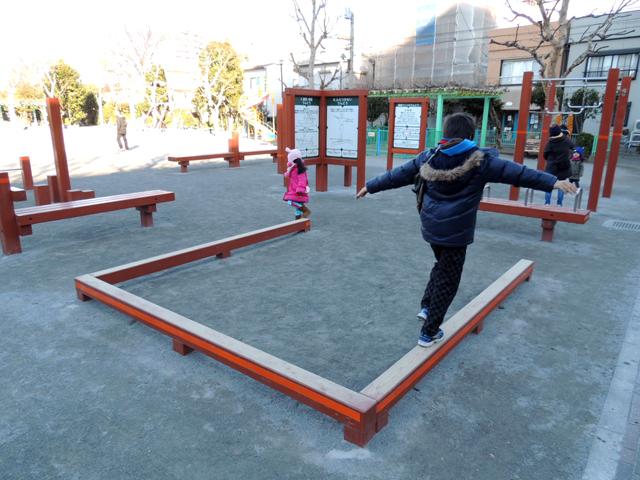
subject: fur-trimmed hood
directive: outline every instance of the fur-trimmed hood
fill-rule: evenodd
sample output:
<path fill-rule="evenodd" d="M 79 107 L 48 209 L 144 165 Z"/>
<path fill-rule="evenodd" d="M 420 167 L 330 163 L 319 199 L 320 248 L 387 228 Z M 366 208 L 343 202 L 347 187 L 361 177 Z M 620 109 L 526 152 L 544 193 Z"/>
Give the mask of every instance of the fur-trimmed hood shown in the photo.
<path fill-rule="evenodd" d="M 478 167 L 482 164 L 485 155 L 482 150 L 476 150 L 460 165 L 448 170 L 442 169 L 435 169 L 427 161 L 423 164 L 420 170 L 421 177 L 428 181 L 452 182 L 461 178 L 471 170 Z"/>

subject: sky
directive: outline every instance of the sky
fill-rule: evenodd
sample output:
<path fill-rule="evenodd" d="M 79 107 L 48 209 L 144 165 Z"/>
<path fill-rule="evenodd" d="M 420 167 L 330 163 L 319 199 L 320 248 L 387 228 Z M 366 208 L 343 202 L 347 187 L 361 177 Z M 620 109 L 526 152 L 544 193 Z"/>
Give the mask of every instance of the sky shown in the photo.
<path fill-rule="evenodd" d="M 47 64 L 61 58 L 81 72 L 84 81 L 97 84 L 105 57 L 119 48 L 117 39 L 122 37 L 124 26 L 133 29 L 149 26 L 155 31 L 167 34 L 186 31 L 198 34 L 207 40 L 230 40 L 237 50 L 254 58 L 267 58 L 271 61 L 286 58 L 299 38 L 290 0 L 208 0 L 153 1 L 145 0 L 110 0 L 106 2 L 97 2 L 73 0 L 23 0 L 7 2 L 3 6 L 3 23 L 0 29 L 0 84 L 12 67 L 21 62 L 26 65 Z M 372 48 L 392 45 L 415 32 L 417 5 L 434 4 L 434 9 L 448 7 L 451 3 L 441 0 L 396 0 L 384 4 L 367 0 L 328 0 L 328 8 L 332 15 L 343 17 L 346 7 L 354 12 L 356 41 L 361 47 Z M 580 16 L 594 12 L 601 13 L 614 3 L 610 0 L 571 0 L 570 15 Z M 490 0 L 468 0 L 468 2 L 493 8 L 499 26 L 510 26 L 504 1 Z M 348 33 L 348 21 L 341 17 L 338 26 Z"/>

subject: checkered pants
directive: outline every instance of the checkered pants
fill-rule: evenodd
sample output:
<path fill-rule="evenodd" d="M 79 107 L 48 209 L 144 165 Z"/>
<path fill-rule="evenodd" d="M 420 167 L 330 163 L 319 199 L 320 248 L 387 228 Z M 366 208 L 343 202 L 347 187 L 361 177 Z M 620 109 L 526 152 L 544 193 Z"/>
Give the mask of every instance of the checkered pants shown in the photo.
<path fill-rule="evenodd" d="M 430 244 L 436 259 L 421 302 L 421 307 L 428 309 L 428 319 L 423 327 L 423 332 L 429 335 L 435 335 L 443 321 L 444 317 L 458 290 L 466 255 L 466 247 L 448 247 Z"/>

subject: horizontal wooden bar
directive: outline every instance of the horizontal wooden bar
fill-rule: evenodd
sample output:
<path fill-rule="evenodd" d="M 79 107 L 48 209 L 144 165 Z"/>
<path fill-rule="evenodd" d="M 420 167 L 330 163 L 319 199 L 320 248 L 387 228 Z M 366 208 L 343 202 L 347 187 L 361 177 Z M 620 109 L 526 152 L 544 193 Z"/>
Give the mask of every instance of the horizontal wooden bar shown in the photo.
<path fill-rule="evenodd" d="M 590 210 L 580 210 L 574 211 L 569 208 L 551 205 L 525 205 L 518 201 L 502 199 L 483 199 L 480 203 L 479 209 L 483 211 L 535 218 L 560 221 L 569 223 L 584 224 L 589 220 L 590 214 Z"/>
<path fill-rule="evenodd" d="M 331 165 L 350 166 L 357 167 L 357 159 L 350 159 L 331 157 L 325 157 L 320 163 Z"/>
<path fill-rule="evenodd" d="M 175 200 L 175 193 L 161 190 L 150 191 L 80 200 L 25 208 L 15 210 L 16 218 L 19 225 L 28 225 L 87 215 L 94 214 L 164 202 Z"/>
<path fill-rule="evenodd" d="M 362 415 L 373 407 L 374 402 L 369 398 L 253 347 L 123 290 L 88 274 L 76 278 L 75 283 L 79 294 L 95 299 L 122 312 L 179 341 L 191 348 L 202 352 L 253 378 L 298 400 L 344 423 L 357 424 L 361 422 Z"/>
<path fill-rule="evenodd" d="M 301 219 L 230 237 L 146 259 L 93 273 L 91 275 L 104 281 L 113 284 L 121 282 L 195 261 L 221 254 L 228 253 L 233 250 L 269 240 L 285 235 L 310 230 L 311 224 L 309 219 Z"/>
<path fill-rule="evenodd" d="M 376 401 L 376 412 L 380 414 L 387 411 L 396 403 L 433 367 L 469 333 L 476 328 L 485 317 L 502 302 L 520 284 L 532 275 L 534 262 L 522 259 L 517 263 L 463 308 L 455 314 L 442 325 L 446 335 L 444 341 L 429 348 L 416 346 L 360 392 Z"/>
<path fill-rule="evenodd" d="M 179 162 L 202 160 L 221 158 L 230 157 L 234 154 L 231 152 L 221 152 L 219 153 L 205 154 L 201 155 L 189 156 L 168 156 L 167 159 L 168 161 Z"/>

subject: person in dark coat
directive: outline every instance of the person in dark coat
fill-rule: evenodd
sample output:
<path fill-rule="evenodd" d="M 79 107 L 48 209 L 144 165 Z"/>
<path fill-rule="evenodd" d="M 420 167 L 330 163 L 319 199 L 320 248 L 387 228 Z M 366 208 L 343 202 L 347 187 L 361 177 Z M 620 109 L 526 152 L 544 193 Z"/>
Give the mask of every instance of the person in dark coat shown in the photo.
<path fill-rule="evenodd" d="M 479 149 L 473 140 L 476 122 L 469 114 L 457 113 L 446 118 L 444 125 L 444 138 L 437 149 L 423 152 L 413 159 L 368 181 L 355 197 L 362 198 L 367 194 L 414 184 L 417 173 L 426 182 L 420 210 L 421 228 L 423 239 L 430 244 L 436 259 L 421 302 L 421 309 L 417 316 L 423 323 L 418 343 L 421 346 L 429 346 L 443 339 L 444 333 L 440 327 L 447 311 L 457 292 L 465 260 L 467 246 L 473 242 L 477 213 L 485 185 L 490 181 L 547 191 L 555 188 L 567 192 L 576 192 L 576 187 L 568 181 L 560 181 L 553 175 L 528 168 L 514 162 L 501 160 L 496 149 Z"/>
<path fill-rule="evenodd" d="M 555 176 L 560 180 L 568 179 L 571 175 L 571 166 L 570 159 L 575 147 L 568 134 L 568 129 L 565 133 L 560 126 L 555 124 L 550 127 L 549 132 L 550 136 L 548 141 L 544 148 L 543 155 L 546 162 L 545 171 Z M 564 192 L 560 189 L 558 192 L 557 204 L 562 206 L 563 202 Z M 551 192 L 545 193 L 545 204 L 551 204 Z"/>

